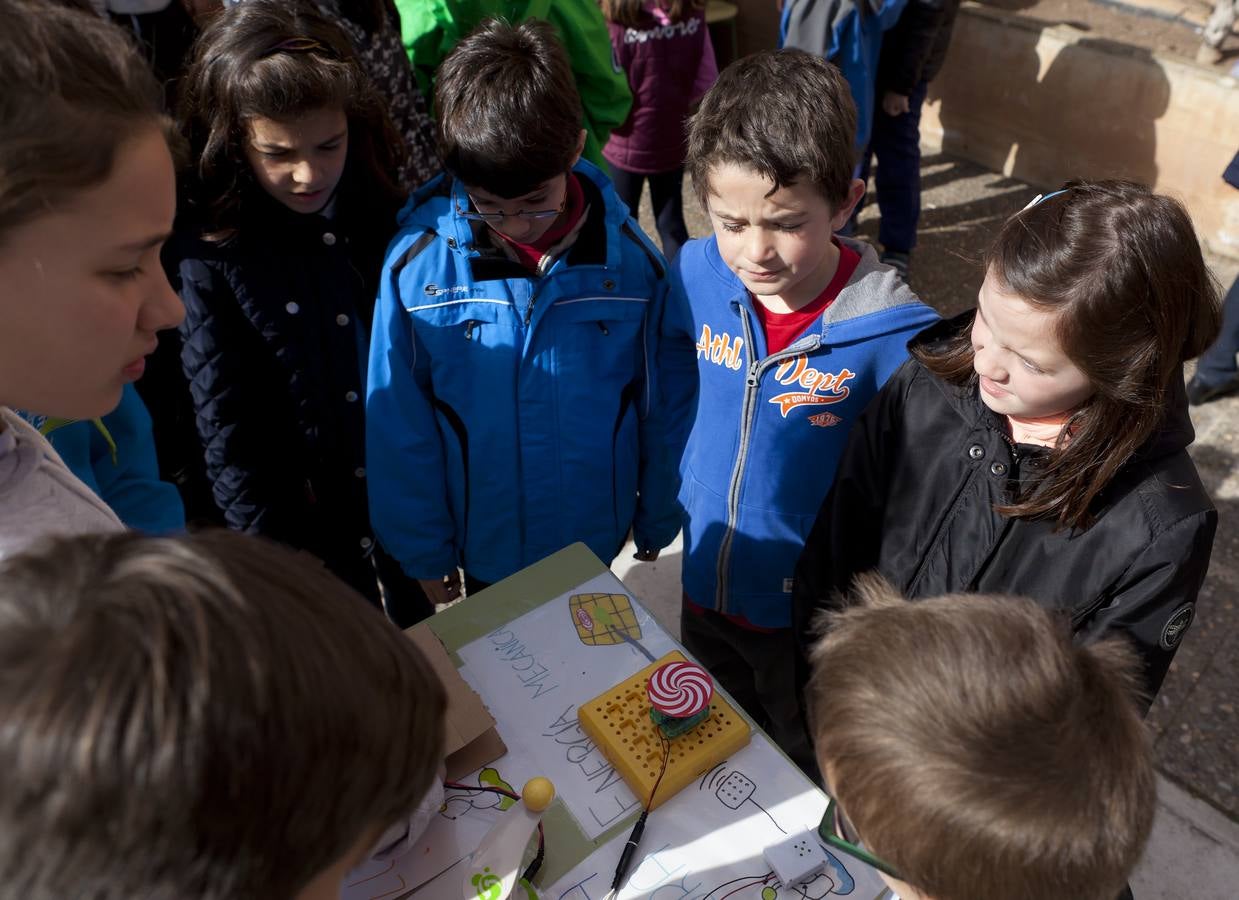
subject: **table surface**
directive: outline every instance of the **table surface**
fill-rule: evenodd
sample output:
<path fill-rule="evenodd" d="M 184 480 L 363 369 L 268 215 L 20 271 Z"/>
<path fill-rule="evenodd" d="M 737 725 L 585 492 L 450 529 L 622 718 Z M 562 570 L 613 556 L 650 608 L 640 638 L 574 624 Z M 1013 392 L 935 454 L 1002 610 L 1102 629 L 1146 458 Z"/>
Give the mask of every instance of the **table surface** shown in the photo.
<path fill-rule="evenodd" d="M 608 889 L 623 844 L 641 807 L 576 721 L 576 707 L 678 646 L 585 545 L 575 544 L 434 616 L 429 624 L 493 714 L 510 752 L 467 782 L 474 785 L 500 777 L 517 790 L 531 775 L 546 774 L 556 785 L 558 796 L 543 818 L 547 856 L 535 884 L 541 900 L 599 900 Z M 825 796 L 754 726 L 752 742 L 652 813 L 620 900 L 638 897 L 663 900 L 819 900 L 847 894 L 850 900 L 872 900 L 883 893 L 876 874 L 845 856 L 831 861 L 838 866 L 804 887 L 786 888 L 775 883 L 760 850 L 818 822 L 827 802 Z M 587 596 L 631 603 L 629 638 L 596 644 L 577 628 L 572 613 Z M 460 896 L 458 866 L 408 895 L 423 900 Z M 445 810 L 495 817 L 494 811 L 475 813 L 467 798 L 449 793 Z M 377 879 L 371 897 L 394 897 L 407 891 L 383 892 Z M 512 896 L 525 900 L 520 887 Z"/>

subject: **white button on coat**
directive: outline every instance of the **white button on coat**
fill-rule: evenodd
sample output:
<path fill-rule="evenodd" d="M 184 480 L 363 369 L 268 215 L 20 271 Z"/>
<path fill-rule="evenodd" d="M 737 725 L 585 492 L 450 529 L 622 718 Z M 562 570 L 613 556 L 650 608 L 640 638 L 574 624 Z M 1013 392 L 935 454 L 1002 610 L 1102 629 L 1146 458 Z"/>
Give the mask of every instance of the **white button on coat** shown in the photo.
<path fill-rule="evenodd" d="M 299 305 L 293 301 L 289 301 L 286 305 L 286 310 L 289 314 L 294 315 L 299 314 L 300 309 Z"/>
<path fill-rule="evenodd" d="M 349 390 L 345 395 L 345 400 L 351 403 L 356 402 L 358 398 L 358 394 L 354 391 Z"/>
<path fill-rule="evenodd" d="M 337 240 L 336 236 L 330 232 L 323 233 L 322 239 L 323 243 L 328 246 L 334 246 Z"/>
<path fill-rule="evenodd" d="M 339 314 L 336 318 L 336 323 L 341 327 L 349 325 L 350 320 L 349 316 L 345 314 Z"/>

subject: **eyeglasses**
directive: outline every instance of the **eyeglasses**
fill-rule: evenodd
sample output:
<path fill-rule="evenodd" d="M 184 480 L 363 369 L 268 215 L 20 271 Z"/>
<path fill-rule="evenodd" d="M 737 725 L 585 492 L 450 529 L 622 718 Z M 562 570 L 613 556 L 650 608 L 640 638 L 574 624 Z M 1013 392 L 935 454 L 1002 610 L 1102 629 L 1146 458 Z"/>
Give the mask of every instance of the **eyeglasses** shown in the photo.
<path fill-rule="evenodd" d="M 894 867 L 872 854 L 861 846 L 855 831 L 840 808 L 835 798 L 831 797 L 818 828 L 818 837 L 828 845 L 899 881 L 904 880 Z"/>
<path fill-rule="evenodd" d="M 557 209 L 551 209 L 532 211 L 526 211 L 522 210 L 515 213 L 496 212 L 492 213 L 484 213 L 463 209 L 457 203 L 456 208 L 457 214 L 469 221 L 483 222 L 489 224 L 499 224 L 505 219 L 541 220 L 556 217 L 562 213 L 566 207 L 567 199 L 566 193 L 564 200 Z M 478 202 L 469 196 L 470 202 L 476 206 Z"/>

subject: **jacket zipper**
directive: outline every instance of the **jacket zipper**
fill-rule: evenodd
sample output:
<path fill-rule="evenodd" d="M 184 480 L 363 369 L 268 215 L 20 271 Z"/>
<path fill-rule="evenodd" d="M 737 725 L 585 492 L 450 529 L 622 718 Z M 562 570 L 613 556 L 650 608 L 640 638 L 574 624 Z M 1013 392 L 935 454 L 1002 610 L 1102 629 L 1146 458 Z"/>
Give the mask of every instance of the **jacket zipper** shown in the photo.
<path fill-rule="evenodd" d="M 756 401 L 760 391 L 760 378 L 765 370 L 782 361 L 818 349 L 821 345 L 820 335 L 815 343 L 804 344 L 800 341 L 774 355 L 751 361 L 747 369 L 740 430 L 740 444 L 729 482 L 727 498 L 727 518 L 725 530 L 720 545 L 716 567 L 716 587 L 715 606 L 720 613 L 727 613 L 726 602 L 728 581 L 727 574 L 736 527 L 740 492 L 750 447 L 750 433 L 755 415 Z M 744 337 L 751 359 L 754 345 L 748 310 L 740 304 L 740 315 Z"/>

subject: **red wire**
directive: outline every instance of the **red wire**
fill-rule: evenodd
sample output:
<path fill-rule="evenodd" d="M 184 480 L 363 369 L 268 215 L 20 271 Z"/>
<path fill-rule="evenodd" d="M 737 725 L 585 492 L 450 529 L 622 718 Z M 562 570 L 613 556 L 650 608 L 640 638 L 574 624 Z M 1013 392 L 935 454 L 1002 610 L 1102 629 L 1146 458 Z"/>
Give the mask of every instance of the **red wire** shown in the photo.
<path fill-rule="evenodd" d="M 669 762 L 670 742 L 664 737 L 662 741 L 664 752 L 660 773 L 654 785 L 645 809 L 648 814 L 653 804 L 656 793 L 667 770 Z"/>

